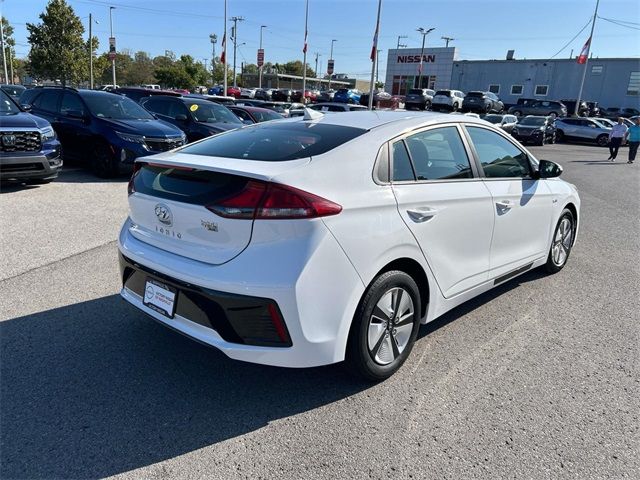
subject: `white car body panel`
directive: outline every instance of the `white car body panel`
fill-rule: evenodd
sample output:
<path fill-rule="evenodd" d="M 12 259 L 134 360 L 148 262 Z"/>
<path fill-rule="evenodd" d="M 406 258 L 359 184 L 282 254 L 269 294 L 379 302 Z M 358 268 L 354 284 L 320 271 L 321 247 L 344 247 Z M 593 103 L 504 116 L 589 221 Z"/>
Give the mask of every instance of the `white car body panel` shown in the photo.
<path fill-rule="evenodd" d="M 142 161 L 218 171 L 291 186 L 328 199 L 342 206 L 340 214 L 307 220 L 254 220 L 249 241 L 245 239 L 228 247 L 237 254 L 220 263 L 194 233 L 187 247 L 143 236 L 135 220 L 149 214 L 157 200 L 136 192 L 130 198 L 132 210 L 119 235 L 119 250 L 125 257 L 152 270 L 187 283 L 222 292 L 273 299 L 279 307 L 293 343 L 289 348 L 251 346 L 224 341 L 215 331 L 176 315 L 172 320 L 144 306 L 139 295 L 123 287 L 122 298 L 162 323 L 222 351 L 231 358 L 263 364 L 293 367 L 309 367 L 343 361 L 352 318 L 367 287 L 386 266 L 397 260 L 409 260 L 423 269 L 428 285 L 428 298 L 422 322 L 429 322 L 452 308 L 496 285 L 496 278 L 528 262 L 532 269 L 545 263 L 555 225 L 564 207 L 571 202 L 579 213 L 580 202 L 574 187 L 559 179 L 537 180 L 534 187 L 522 189 L 523 179 L 505 179 L 428 182 L 406 185 L 374 182 L 373 169 L 379 150 L 391 139 L 425 126 L 455 122 L 487 126 L 486 122 L 471 117 L 401 112 L 348 112 L 338 115 L 328 115 L 313 121 L 371 129 L 365 134 L 324 154 L 293 161 L 275 162 L 199 156 L 176 152 L 147 157 Z M 176 215 L 200 224 L 201 215 L 217 216 L 204 208 L 192 209 L 168 202 Z M 413 225 L 405 210 L 426 206 L 439 211 L 431 221 Z M 251 221 L 214 218 L 234 237 L 246 227 L 232 224 Z M 508 215 L 498 217 L 495 206 L 497 198 L 517 202 Z"/>

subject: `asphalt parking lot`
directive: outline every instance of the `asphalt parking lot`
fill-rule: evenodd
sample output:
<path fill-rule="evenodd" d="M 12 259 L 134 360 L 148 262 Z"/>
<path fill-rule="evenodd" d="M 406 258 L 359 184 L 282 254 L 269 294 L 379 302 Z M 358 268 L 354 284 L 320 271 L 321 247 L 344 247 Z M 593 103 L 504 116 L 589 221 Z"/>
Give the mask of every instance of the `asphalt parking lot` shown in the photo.
<path fill-rule="evenodd" d="M 404 367 L 388 381 L 374 386 L 354 380 L 338 366 L 299 370 L 273 368 L 231 361 L 221 354 L 160 326 L 120 300 L 115 239 L 127 211 L 126 178 L 102 182 L 83 170 L 67 169 L 55 183 L 39 187 L 4 187 L 0 199 L 1 254 L 0 259 L 0 445 L 2 478 L 87 478 L 113 476 L 124 478 L 502 478 L 640 478 L 640 337 L 639 331 L 640 165 L 626 165 L 626 147 L 615 164 L 605 161 L 609 151 L 598 147 L 562 144 L 530 148 L 538 156 L 564 165 L 563 178 L 577 185 L 582 199 L 580 234 L 566 269 L 553 277 L 532 271 L 458 308 L 421 330 L 421 337 Z"/>

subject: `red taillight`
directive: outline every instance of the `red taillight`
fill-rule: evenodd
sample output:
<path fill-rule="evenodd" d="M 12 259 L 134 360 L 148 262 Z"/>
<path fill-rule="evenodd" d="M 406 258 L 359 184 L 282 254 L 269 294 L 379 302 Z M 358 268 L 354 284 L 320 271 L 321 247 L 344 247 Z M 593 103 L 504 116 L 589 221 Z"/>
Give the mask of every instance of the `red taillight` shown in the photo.
<path fill-rule="evenodd" d="M 128 195 L 134 194 L 135 190 L 134 181 L 136 176 L 144 164 L 145 163 L 139 162 L 135 162 L 133 168 L 133 172 L 128 184 Z"/>
<path fill-rule="evenodd" d="M 271 302 L 268 306 L 268 311 L 273 325 L 280 340 L 284 344 L 290 344 L 290 339 L 285 325 L 278 308 Z"/>
<path fill-rule="evenodd" d="M 338 214 L 343 209 L 340 205 L 310 193 L 291 187 L 283 185 L 250 180 L 240 192 L 206 207 L 211 211 L 225 218 L 248 219 L 293 219 L 314 218 Z"/>

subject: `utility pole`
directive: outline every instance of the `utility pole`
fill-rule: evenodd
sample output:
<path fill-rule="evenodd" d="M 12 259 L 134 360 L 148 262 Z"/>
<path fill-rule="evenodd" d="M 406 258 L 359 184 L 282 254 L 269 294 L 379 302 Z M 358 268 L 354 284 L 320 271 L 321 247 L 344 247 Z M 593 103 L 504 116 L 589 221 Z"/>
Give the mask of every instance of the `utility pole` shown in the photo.
<path fill-rule="evenodd" d="M 112 60 L 112 82 L 113 88 L 116 88 L 116 78 L 115 59 L 115 51 Z M 112 12 L 115 7 L 109 7 L 110 29 L 110 37 L 113 38 L 113 27 L 112 16 Z"/>
<path fill-rule="evenodd" d="M 237 37 L 237 22 L 244 21 L 243 17 L 233 16 L 230 20 L 235 24 L 232 28 L 232 36 L 234 48 L 233 59 L 233 87 L 237 87 L 236 64 Z"/>
<path fill-rule="evenodd" d="M 378 49 L 376 53 L 376 73 L 375 78 L 376 84 L 378 83 L 379 79 L 378 75 L 379 73 L 379 53 L 383 50 L 379 49 Z"/>
<path fill-rule="evenodd" d="M 262 65 L 258 65 L 259 73 L 259 83 L 258 88 L 262 89 L 262 79 L 264 60 L 264 52 L 262 52 L 263 54 Z M 262 51 L 263 47 L 263 29 L 267 27 L 266 25 L 261 25 L 260 30 L 259 52 L 259 53 Z"/>
<path fill-rule="evenodd" d="M 305 11 L 305 33 L 304 37 L 303 58 L 303 72 L 302 95 L 302 103 L 306 105 L 306 98 L 305 94 L 306 88 L 306 61 L 307 47 L 308 25 L 308 0 L 306 0 Z"/>
<path fill-rule="evenodd" d="M 88 42 L 89 48 L 90 80 L 89 85 L 91 90 L 93 90 L 94 86 L 93 63 L 93 53 L 92 30 L 92 15 L 90 12 L 89 17 L 89 44 Z"/>
<path fill-rule="evenodd" d="M 217 41 L 217 35 L 215 34 L 210 34 L 209 38 L 212 44 L 212 54 L 211 65 L 212 71 L 211 69 L 212 81 L 212 87 L 215 83 L 215 45 Z"/>
<path fill-rule="evenodd" d="M 398 35 L 397 45 L 397 49 L 399 49 L 401 47 L 405 48 L 408 45 L 402 44 L 400 42 L 400 40 L 406 38 L 408 38 L 408 36 L 404 35 L 400 35 L 399 37 Z"/>
<path fill-rule="evenodd" d="M 334 44 L 337 40 L 336 39 L 332 39 L 331 43 L 330 56 L 329 61 L 333 61 L 333 52 Z M 328 88 L 326 89 L 330 90 L 331 88 L 331 82 L 333 74 L 333 68 L 331 72 L 332 73 L 327 72 L 329 76 Z M 329 68 L 329 62 L 327 65 L 328 65 Z"/>
<path fill-rule="evenodd" d="M 376 25 L 372 49 L 372 65 L 370 81 L 370 87 L 368 103 L 368 109 L 372 110 L 373 106 L 374 88 L 374 82 L 376 62 L 378 54 L 377 49 L 379 32 L 380 20 L 381 8 L 382 0 L 378 0 L 377 16 Z"/>
<path fill-rule="evenodd" d="M 223 88 L 224 88 L 223 92 L 223 96 L 229 95 L 228 94 L 227 63 L 228 61 L 226 57 L 227 47 L 227 0 L 224 0 L 224 33 L 222 46 L 224 59 L 223 66 L 224 74 L 223 78 L 224 78 Z"/>
<path fill-rule="evenodd" d="M 2 24 L 2 16 L 0 16 L 0 43 L 2 50 L 3 67 L 4 71 L 4 78 L 5 82 L 9 83 L 8 79 L 7 64 L 6 58 L 5 45 L 4 32 Z"/>
<path fill-rule="evenodd" d="M 414 88 L 423 88 L 422 86 L 423 66 L 423 62 L 424 52 L 426 37 L 431 31 L 435 30 L 435 28 L 431 28 L 427 30 L 422 27 L 420 27 L 416 30 L 423 35 L 420 58 L 419 71 L 419 76 L 418 83 L 417 87 L 414 84 Z"/>
<path fill-rule="evenodd" d="M 321 55 L 320 56 L 319 52 L 316 52 L 315 55 L 315 73 L 317 79 L 318 77 L 318 60 Z"/>
<path fill-rule="evenodd" d="M 595 22 L 596 21 L 599 3 L 600 0 L 597 0 L 595 10 L 593 17 L 590 35 L 588 41 L 586 56 L 580 87 L 576 103 L 574 114 L 577 117 L 579 113 L 579 109 L 582 97 L 586 74 L 587 69 L 589 61 L 589 54 L 593 37 Z"/>
<path fill-rule="evenodd" d="M 441 39 L 445 40 L 446 43 L 445 48 L 448 48 L 449 44 L 449 42 L 455 40 L 455 38 L 444 36 L 442 36 Z"/>

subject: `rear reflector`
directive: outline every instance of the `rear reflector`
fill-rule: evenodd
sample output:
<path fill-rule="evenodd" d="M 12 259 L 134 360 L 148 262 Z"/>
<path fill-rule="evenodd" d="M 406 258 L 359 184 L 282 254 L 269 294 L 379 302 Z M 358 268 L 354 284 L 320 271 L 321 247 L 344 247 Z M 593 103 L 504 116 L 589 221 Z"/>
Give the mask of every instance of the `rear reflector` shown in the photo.
<path fill-rule="evenodd" d="M 289 186 L 253 180 L 249 180 L 241 191 L 229 197 L 218 201 L 213 205 L 206 206 L 209 210 L 218 215 L 226 218 L 245 219 L 307 219 L 339 214 L 343 208 L 339 205 L 316 195 Z"/>

